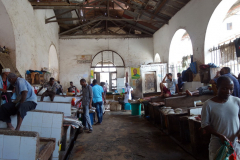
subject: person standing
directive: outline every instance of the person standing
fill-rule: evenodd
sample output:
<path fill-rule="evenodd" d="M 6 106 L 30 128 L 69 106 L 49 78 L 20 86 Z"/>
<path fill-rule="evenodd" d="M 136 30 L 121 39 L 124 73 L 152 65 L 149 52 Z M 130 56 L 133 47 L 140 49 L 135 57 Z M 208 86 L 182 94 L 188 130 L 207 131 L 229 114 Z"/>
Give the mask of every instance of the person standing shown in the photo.
<path fill-rule="evenodd" d="M 183 82 L 181 73 L 177 73 L 178 81 L 178 88 L 180 92 L 183 90 L 183 85 L 184 83 Z"/>
<path fill-rule="evenodd" d="M 128 100 L 132 100 L 132 96 L 133 88 L 127 83 L 125 83 L 125 92 L 124 103 L 129 103 Z"/>
<path fill-rule="evenodd" d="M 176 89 L 178 93 L 181 94 L 179 91 L 178 84 L 177 80 L 172 78 L 172 74 L 170 73 L 166 74 L 166 75 L 163 80 L 160 84 L 161 93 L 160 97 L 165 97 L 165 98 L 169 97 L 174 94 L 175 94 L 176 91 Z M 167 83 L 167 87 L 163 84 L 163 83 Z M 167 77 L 167 81 L 166 79 Z"/>
<path fill-rule="evenodd" d="M 6 122 L 7 124 L 7 128 L 14 130 L 14 128 L 11 123 L 11 119 L 10 116 L 12 115 L 16 115 L 17 113 L 17 125 L 15 130 L 19 130 L 23 120 L 26 115 L 28 111 L 33 110 L 36 108 L 37 104 L 37 97 L 32 87 L 25 79 L 17 77 L 15 74 L 11 73 L 9 73 L 7 77 L 9 82 L 13 85 L 15 86 L 15 90 L 17 98 L 16 99 L 14 102 L 10 102 L 2 105 L 0 108 L 0 120 Z"/>
<path fill-rule="evenodd" d="M 213 80 L 214 80 L 216 84 L 218 79 L 218 78 L 222 76 L 226 76 L 228 77 L 233 81 L 234 85 L 234 89 L 232 95 L 236 97 L 239 97 L 240 99 L 240 88 L 238 80 L 231 74 L 231 69 L 228 67 L 224 67 L 219 71 L 221 72 L 217 72 L 217 74 Z"/>
<path fill-rule="evenodd" d="M 97 116 L 98 118 L 98 122 L 95 124 L 100 125 L 102 122 L 103 111 L 102 108 L 103 102 L 104 92 L 103 88 L 97 84 L 97 80 L 93 80 L 92 85 L 93 83 L 92 91 L 93 89 L 93 103 L 94 107 L 96 107 Z"/>
<path fill-rule="evenodd" d="M 105 86 L 108 92 L 109 88 L 109 85 L 107 79 L 105 85 Z"/>
<path fill-rule="evenodd" d="M 104 104 L 106 104 L 106 98 L 107 88 L 105 86 L 105 82 L 101 82 L 100 84 L 102 87 L 104 91 L 104 95 L 102 97 Z M 105 109 L 104 105 L 102 105 L 103 115 L 105 114 Z"/>
<path fill-rule="evenodd" d="M 77 107 L 78 105 L 82 100 L 82 102 L 83 112 L 85 120 L 85 130 L 88 130 L 88 133 L 92 133 L 93 130 L 90 118 L 89 111 L 92 107 L 92 103 L 93 95 L 92 88 L 91 86 L 87 84 L 85 79 L 81 79 L 80 82 L 80 83 L 82 86 L 82 99 L 77 102 L 76 105 Z"/>
<path fill-rule="evenodd" d="M 234 151 L 238 151 L 240 149 L 238 144 L 235 142 L 240 139 L 239 128 L 239 123 L 240 103 L 240 99 L 231 95 L 234 89 L 234 83 L 229 77 L 225 76 L 218 77 L 217 84 L 218 92 L 216 96 L 209 100 L 205 102 L 202 109 L 201 118 L 202 119 L 201 123 L 201 127 L 211 134 L 211 138 L 209 146 L 209 160 L 213 160 L 218 150 L 225 141 L 229 142 L 233 142 Z"/>
<path fill-rule="evenodd" d="M 2 69 L 2 73 L 0 77 L 0 89 L 1 101 L 1 105 L 5 103 L 6 101 L 7 103 L 11 101 L 11 98 L 12 94 L 7 92 L 8 87 L 9 89 L 10 83 L 7 78 L 7 76 L 10 72 L 10 69 L 8 68 L 4 68 L 6 69 Z"/>
<path fill-rule="evenodd" d="M 41 96 L 41 101 L 43 101 L 44 97 L 45 97 L 49 96 L 51 100 L 52 101 L 53 101 L 56 94 L 57 89 L 61 88 L 60 87 L 60 85 L 53 79 L 55 78 L 50 78 L 50 81 L 44 84 L 43 87 L 40 88 L 37 94 L 38 96 L 38 94 L 43 88 L 47 88 L 47 89 Z M 63 92 L 61 89 L 61 93 L 63 94 Z M 65 95 L 62 96 L 65 97 Z"/>

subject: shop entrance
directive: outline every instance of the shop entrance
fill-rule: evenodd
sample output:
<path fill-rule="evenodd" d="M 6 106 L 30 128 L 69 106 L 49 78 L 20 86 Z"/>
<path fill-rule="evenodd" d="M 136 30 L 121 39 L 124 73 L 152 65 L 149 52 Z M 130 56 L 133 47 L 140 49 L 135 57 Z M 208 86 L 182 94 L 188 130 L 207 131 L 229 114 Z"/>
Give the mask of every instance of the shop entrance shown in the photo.
<path fill-rule="evenodd" d="M 105 82 L 105 86 L 106 86 L 108 91 L 115 91 L 117 88 L 117 80 L 116 78 L 117 72 L 95 72 L 95 76 L 94 76 L 95 78 L 98 82 L 99 85 L 101 82 Z"/>

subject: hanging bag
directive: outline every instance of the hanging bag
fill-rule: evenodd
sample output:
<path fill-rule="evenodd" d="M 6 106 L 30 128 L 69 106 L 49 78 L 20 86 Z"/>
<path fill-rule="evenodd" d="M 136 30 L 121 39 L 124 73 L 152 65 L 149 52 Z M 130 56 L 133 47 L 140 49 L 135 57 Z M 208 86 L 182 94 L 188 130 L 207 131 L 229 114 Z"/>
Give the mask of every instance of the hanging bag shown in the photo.
<path fill-rule="evenodd" d="M 226 140 L 223 145 L 222 143 L 222 146 L 218 149 L 217 153 L 214 158 L 214 160 L 237 160 L 236 152 L 234 150 L 232 144 L 227 142 Z"/>

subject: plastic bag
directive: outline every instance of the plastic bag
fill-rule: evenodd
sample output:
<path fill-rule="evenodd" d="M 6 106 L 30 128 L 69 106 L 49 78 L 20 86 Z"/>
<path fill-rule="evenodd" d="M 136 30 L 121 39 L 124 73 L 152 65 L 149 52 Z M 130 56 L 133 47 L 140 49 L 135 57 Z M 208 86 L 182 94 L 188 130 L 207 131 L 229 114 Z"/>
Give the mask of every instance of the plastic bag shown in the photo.
<path fill-rule="evenodd" d="M 234 150 L 231 143 L 230 145 L 226 140 L 223 145 L 222 143 L 222 146 L 219 148 L 215 157 L 214 160 L 237 160 L 235 151 Z"/>

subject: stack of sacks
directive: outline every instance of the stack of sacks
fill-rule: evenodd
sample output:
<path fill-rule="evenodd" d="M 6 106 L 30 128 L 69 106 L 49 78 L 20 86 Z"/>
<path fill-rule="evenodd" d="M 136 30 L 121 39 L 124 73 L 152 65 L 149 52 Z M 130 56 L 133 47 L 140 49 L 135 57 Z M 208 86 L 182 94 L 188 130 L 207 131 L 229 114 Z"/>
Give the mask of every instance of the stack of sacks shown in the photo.
<path fill-rule="evenodd" d="M 110 108 L 110 110 L 113 111 L 120 111 L 121 110 L 121 106 L 118 101 L 111 101 L 109 102 Z"/>

